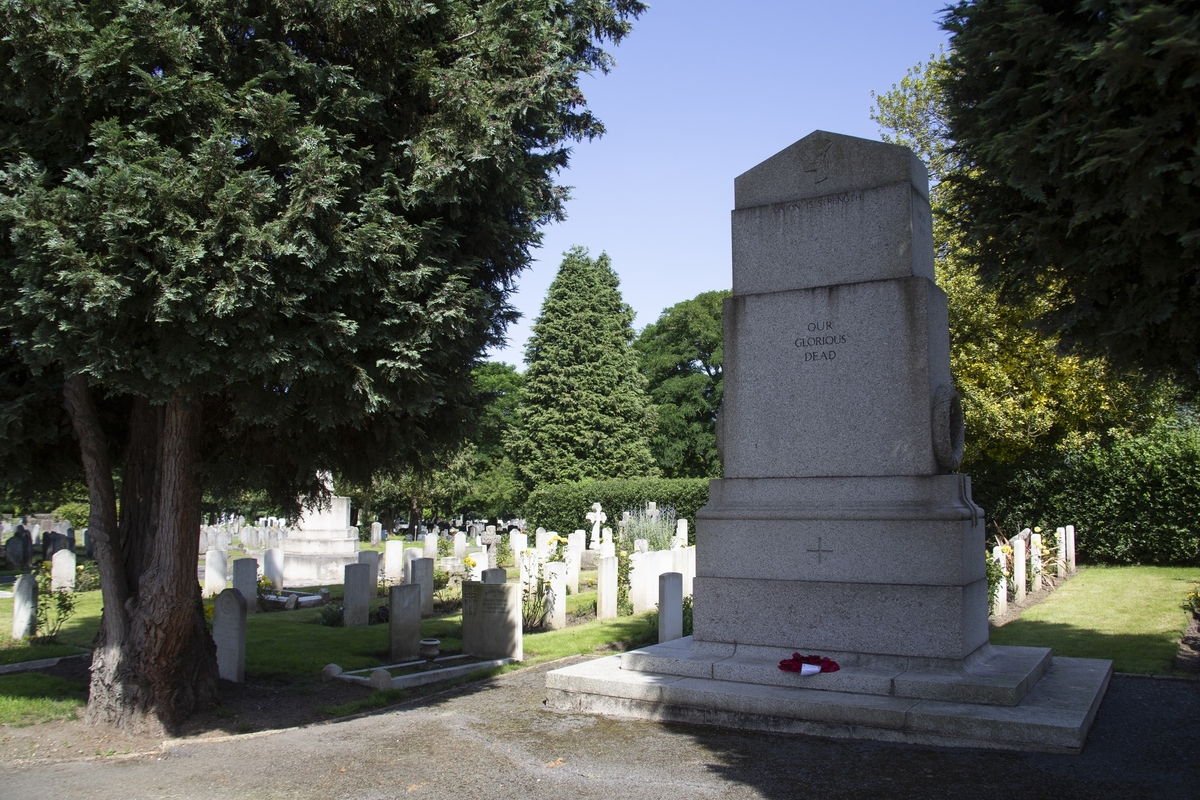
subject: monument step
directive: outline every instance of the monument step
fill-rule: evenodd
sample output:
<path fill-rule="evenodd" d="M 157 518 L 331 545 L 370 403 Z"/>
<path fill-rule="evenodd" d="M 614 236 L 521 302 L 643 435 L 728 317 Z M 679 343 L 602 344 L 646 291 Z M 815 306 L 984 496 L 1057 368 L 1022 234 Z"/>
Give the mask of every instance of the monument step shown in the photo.
<path fill-rule="evenodd" d="M 821 652 L 840 664 L 840 671 L 807 676 L 781 671 L 778 662 L 793 655 L 791 649 L 715 643 L 693 643 L 690 637 L 625 653 L 620 656 L 622 670 L 811 690 L 1015 707 L 1046 672 L 1053 660 L 1049 648 L 984 646 L 969 658 L 957 662 L 854 654 Z"/>
<path fill-rule="evenodd" d="M 1071 753 L 1080 752 L 1113 671 L 1110 660 L 1057 658 L 1017 706 L 999 706 L 758 684 L 621 669 L 621 656 L 609 656 L 547 673 L 547 706 L 565 712 L 594 713 L 651 720 L 715 725 L 723 727 L 940 746 Z"/>

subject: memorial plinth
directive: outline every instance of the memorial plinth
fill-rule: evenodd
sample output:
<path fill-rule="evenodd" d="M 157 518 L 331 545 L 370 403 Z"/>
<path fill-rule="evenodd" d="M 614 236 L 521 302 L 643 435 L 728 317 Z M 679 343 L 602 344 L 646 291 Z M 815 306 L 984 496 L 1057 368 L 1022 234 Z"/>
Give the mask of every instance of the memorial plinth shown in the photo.
<path fill-rule="evenodd" d="M 342 583 L 345 565 L 358 563 L 359 543 L 357 531 L 350 526 L 351 512 L 351 498 L 332 496 L 328 508 L 306 509 L 295 527 L 291 528 L 279 542 L 284 554 L 284 585 L 290 587 Z"/>
<path fill-rule="evenodd" d="M 724 477 L 710 483 L 709 503 L 697 514 L 693 637 L 549 673 L 550 707 L 757 728 L 941 744 L 1070 751 L 1080 749 L 1111 674 L 1111 662 L 1052 658 L 1049 649 L 992 647 L 988 642 L 984 512 L 973 502 L 969 477 L 956 473 L 963 453 L 962 410 L 950 376 L 946 295 L 934 283 L 932 230 L 926 170 L 906 148 L 817 131 L 736 179 L 733 217 L 733 293 L 724 306 L 724 398 L 717 429 Z M 842 664 L 840 672 L 809 676 L 779 671 L 778 662 L 795 652 L 825 654 Z"/>

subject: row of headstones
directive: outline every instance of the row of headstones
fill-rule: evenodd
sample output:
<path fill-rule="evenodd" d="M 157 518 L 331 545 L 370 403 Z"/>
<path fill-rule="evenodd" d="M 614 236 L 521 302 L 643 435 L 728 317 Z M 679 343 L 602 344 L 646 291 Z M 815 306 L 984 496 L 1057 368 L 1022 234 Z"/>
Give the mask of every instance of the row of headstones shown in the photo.
<path fill-rule="evenodd" d="M 17 577 L 13 585 L 13 614 L 12 637 L 18 641 L 36 635 L 37 580 L 33 574 L 25 574 Z M 59 550 L 52 556 L 51 579 L 51 591 L 74 591 L 76 574 L 76 556 L 73 550 Z"/>
<path fill-rule="evenodd" d="M 463 654 L 483 658 L 523 658 L 522 616 L 522 586 L 507 584 L 505 569 L 484 570 L 481 581 L 468 581 L 463 583 Z M 420 654 L 420 619 L 432 610 L 433 560 L 421 558 L 411 561 L 412 574 L 408 583 L 391 586 L 389 593 L 389 642 L 391 659 L 398 663 L 415 660 Z M 244 682 L 247 617 L 252 605 L 243 591 L 235 586 L 218 593 L 214 606 L 213 632 L 220 678 L 236 682 Z M 658 576 L 659 642 L 681 638 L 683 634 L 682 601 L 684 594 L 684 574 L 669 571 Z M 366 625 L 369 611 L 371 564 L 346 564 L 344 591 L 344 626 L 349 627 Z M 256 565 L 255 559 L 237 559 L 235 563 L 235 578 L 242 570 L 248 574 Z M 239 562 L 250 562 L 240 570 Z M 35 593 L 32 604 L 36 608 Z"/>
<path fill-rule="evenodd" d="M 1026 528 L 1010 542 L 1013 550 L 1014 601 L 1019 604 L 1023 603 L 1028 592 L 1035 592 L 1041 589 L 1045 581 L 1043 558 L 1042 535 Z M 1060 545 L 1055 552 L 1055 565 L 1057 578 L 1063 579 L 1076 571 L 1075 537 L 1076 533 L 1074 524 L 1056 529 L 1056 537 Z M 1008 604 L 1008 581 L 1005 571 L 1005 558 L 1001 545 L 993 548 L 992 559 L 1001 568 L 1001 579 L 995 590 L 993 607 L 997 615 L 1005 614 Z M 1027 562 L 1029 566 L 1028 574 L 1026 570 Z"/>
<path fill-rule="evenodd" d="M 43 531 L 54 531 L 60 533 L 66 533 L 71 526 L 70 522 L 65 520 L 56 520 L 52 517 L 35 517 L 33 522 L 23 518 L 16 520 L 3 520 L 0 524 L 0 535 L 12 534 L 22 527 L 29 531 L 35 543 L 40 543 Z"/>
<path fill-rule="evenodd" d="M 233 531 L 216 526 L 202 526 L 199 534 L 198 551 L 203 552 L 211 550 L 229 550 L 232 546 L 234 535 Z"/>
<path fill-rule="evenodd" d="M 213 635 L 216 644 L 219 675 L 223 679 L 243 683 L 247 616 L 256 610 L 256 603 L 247 599 L 257 596 L 257 559 L 241 557 L 233 562 L 234 587 L 230 588 L 221 587 L 214 602 Z M 392 649 L 396 650 L 397 642 L 406 643 L 415 629 L 418 641 L 420 616 L 433 612 L 433 561 L 428 559 L 417 559 L 411 563 L 412 573 L 407 584 L 393 587 L 390 596 L 390 618 Z M 346 628 L 368 625 L 370 600 L 374 595 L 372 577 L 377 581 L 378 563 L 361 562 L 346 565 L 344 569 L 343 623 Z M 209 577 L 223 571 L 225 556 L 224 551 L 212 550 L 206 556 L 206 595 L 216 588 L 216 582 L 209 584 Z"/>
<path fill-rule="evenodd" d="M 239 531 L 238 536 L 243 547 L 248 550 L 264 550 L 281 547 L 282 540 L 285 536 L 283 529 L 271 527 L 244 527 Z M 201 546 L 202 550 L 212 549 Z"/>
<path fill-rule="evenodd" d="M 40 536 L 40 542 L 34 538 L 33 533 L 22 525 L 17 525 L 11 536 L 5 544 L 5 557 L 9 569 L 29 569 L 32 565 L 34 548 L 40 544 L 43 561 L 48 560 L 57 552 L 68 549 L 74 551 L 76 544 L 76 536 L 73 528 L 65 523 L 63 531 L 48 531 Z M 83 532 L 89 555 L 92 555 L 86 527 Z"/>

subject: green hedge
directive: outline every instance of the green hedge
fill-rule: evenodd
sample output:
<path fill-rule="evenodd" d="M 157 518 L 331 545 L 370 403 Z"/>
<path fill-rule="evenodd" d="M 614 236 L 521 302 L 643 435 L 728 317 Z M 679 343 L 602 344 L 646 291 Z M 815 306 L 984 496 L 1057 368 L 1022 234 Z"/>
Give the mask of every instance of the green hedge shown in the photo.
<path fill-rule="evenodd" d="M 990 531 L 995 521 L 1008 537 L 1034 524 L 1050 530 L 1071 523 L 1077 527 L 1077 558 L 1087 563 L 1165 565 L 1200 565 L 1200 425 L 1164 421 L 1143 435 L 1124 437 L 1073 456 L 1039 464 L 974 476 L 975 496 L 988 515 Z"/>
<path fill-rule="evenodd" d="M 689 540 L 694 536 L 696 512 L 708 502 L 708 479 L 619 479 L 571 484 L 561 484 L 542 486 L 532 492 L 526 501 L 525 512 L 530 528 L 540 527 L 566 534 L 578 529 L 590 530 L 591 526 L 585 517 L 593 503 L 599 502 L 610 520 L 607 526 L 614 527 L 622 511 L 638 509 L 653 500 L 660 508 L 673 506 L 677 517 L 689 520 Z"/>

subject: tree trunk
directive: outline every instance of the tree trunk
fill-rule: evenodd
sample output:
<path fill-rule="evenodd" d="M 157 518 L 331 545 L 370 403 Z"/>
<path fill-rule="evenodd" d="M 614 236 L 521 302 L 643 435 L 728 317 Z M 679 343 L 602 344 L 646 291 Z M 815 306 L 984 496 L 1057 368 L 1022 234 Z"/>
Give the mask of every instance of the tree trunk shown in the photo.
<path fill-rule="evenodd" d="M 116 519 L 112 472 L 95 405 L 85 379 L 78 376 L 67 381 L 63 396 L 80 442 L 88 484 L 104 605 L 101 629 L 93 657 L 91 689 L 86 717 L 90 724 L 109 724 L 131 732 L 173 733 L 192 712 L 216 700 L 215 645 L 206 628 L 197 575 L 201 490 L 197 468 L 201 433 L 199 408 L 176 397 L 159 411 L 137 400 L 131 414 L 120 522 Z"/>
<path fill-rule="evenodd" d="M 417 541 L 418 531 L 422 517 L 422 509 L 420 504 L 418 498 L 410 498 L 409 519 L 409 531 L 413 541 Z"/>

